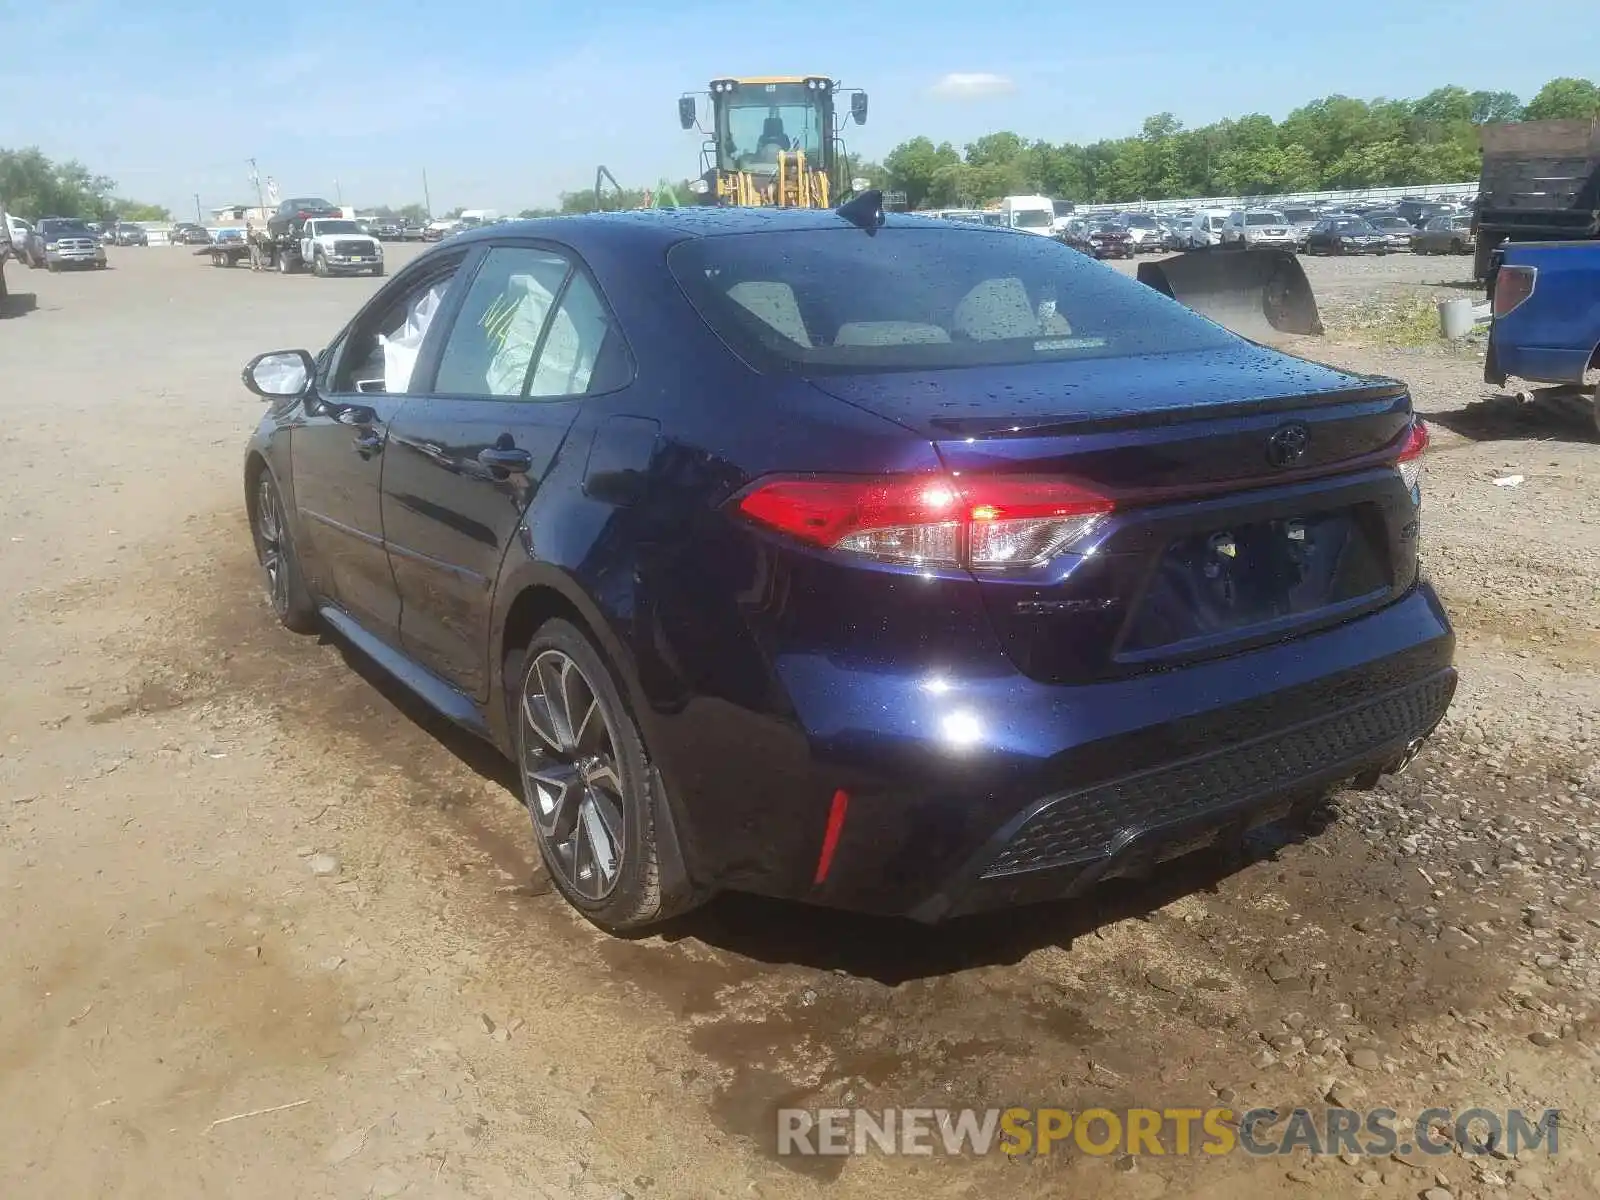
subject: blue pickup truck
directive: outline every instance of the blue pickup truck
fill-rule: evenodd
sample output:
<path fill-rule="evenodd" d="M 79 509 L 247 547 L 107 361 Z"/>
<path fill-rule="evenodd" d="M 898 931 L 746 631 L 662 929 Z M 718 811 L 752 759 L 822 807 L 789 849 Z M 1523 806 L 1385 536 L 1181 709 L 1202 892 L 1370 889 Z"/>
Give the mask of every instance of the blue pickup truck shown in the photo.
<path fill-rule="evenodd" d="M 1589 370 L 1600 370 L 1600 240 L 1505 244 L 1498 251 L 1498 264 L 1492 278 L 1493 319 L 1484 369 L 1484 380 L 1499 385 L 1512 376 L 1535 382 L 1584 388 Z"/>

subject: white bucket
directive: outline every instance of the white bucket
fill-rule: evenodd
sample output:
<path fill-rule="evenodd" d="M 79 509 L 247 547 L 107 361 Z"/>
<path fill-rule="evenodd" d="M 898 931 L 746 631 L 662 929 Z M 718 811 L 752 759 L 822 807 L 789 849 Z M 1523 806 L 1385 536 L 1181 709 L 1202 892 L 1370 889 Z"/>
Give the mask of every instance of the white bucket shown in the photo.
<path fill-rule="evenodd" d="M 1449 340 L 1460 340 L 1470 333 L 1474 325 L 1474 319 L 1471 300 L 1466 298 L 1453 298 L 1437 302 L 1442 337 Z"/>

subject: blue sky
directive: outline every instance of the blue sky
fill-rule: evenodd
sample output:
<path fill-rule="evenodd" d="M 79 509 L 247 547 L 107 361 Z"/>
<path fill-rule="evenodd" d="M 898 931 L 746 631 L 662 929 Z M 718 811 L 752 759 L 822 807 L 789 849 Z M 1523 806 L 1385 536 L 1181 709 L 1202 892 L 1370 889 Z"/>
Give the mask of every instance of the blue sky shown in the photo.
<path fill-rule="evenodd" d="M 0 0 L 0 147 L 39 146 L 54 159 L 74 157 L 118 181 L 121 193 L 186 211 L 251 198 L 246 160 L 253 155 L 286 194 L 322 194 L 359 205 L 421 201 L 424 168 L 436 212 L 460 205 L 514 211 L 590 185 L 599 162 L 628 184 L 695 173 L 699 140 L 676 124 L 676 97 L 720 74 L 825 73 L 871 93 L 869 124 L 846 129 L 851 150 L 876 158 L 918 132 L 958 144 L 1005 127 L 1031 138 L 1085 141 L 1135 132 L 1145 115 L 1169 109 L 1189 126 L 1257 110 L 1278 118 L 1306 99 L 1326 94 L 1414 96 L 1448 83 L 1516 92 L 1526 99 L 1552 75 L 1600 76 L 1600 34 L 1581 0 L 1458 0 L 1351 6 L 1310 3 L 1234 6 L 1155 0 L 1139 5 L 853 0 L 818 7 L 715 0 L 433 3 L 407 1 L 219 4 L 180 0 Z M 1495 49 L 1493 30 L 1509 31 L 1514 15 L 1564 32 L 1526 55 Z"/>

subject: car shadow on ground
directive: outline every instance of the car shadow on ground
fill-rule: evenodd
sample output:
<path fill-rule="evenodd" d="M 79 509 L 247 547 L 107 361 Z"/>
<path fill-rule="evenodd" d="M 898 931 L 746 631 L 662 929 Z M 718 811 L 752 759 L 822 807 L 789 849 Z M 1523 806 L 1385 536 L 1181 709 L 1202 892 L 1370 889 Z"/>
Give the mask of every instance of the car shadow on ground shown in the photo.
<path fill-rule="evenodd" d="M 29 292 L 19 293 L 14 292 L 7 295 L 0 295 L 0 319 L 22 316 L 34 312 L 38 306 L 37 294 Z"/>
<path fill-rule="evenodd" d="M 405 717 L 449 751 L 466 766 L 483 779 L 504 787 L 514 797 L 520 795 L 520 781 L 516 767 L 494 747 L 479 737 L 448 720 L 362 651 L 331 629 L 324 628 L 320 635 L 322 643 L 336 648 L 347 667 L 376 690 Z"/>
<path fill-rule="evenodd" d="M 1584 392 L 1571 388 L 1542 388 L 1526 392 L 1503 392 L 1449 411 L 1427 413 L 1425 419 L 1472 441 L 1538 441 L 1551 440 L 1593 442 L 1599 440 L 1594 412 L 1593 392 Z"/>
<path fill-rule="evenodd" d="M 1012 964 L 1045 947 L 1065 947 L 1107 925 L 1129 919 L 1141 919 L 1187 895 L 1214 891 L 1224 880 L 1255 863 L 1272 859 L 1284 846 L 1316 836 L 1329 823 L 1333 809 L 1324 804 L 1303 810 L 1304 815 L 1261 827 L 1222 843 L 1158 865 L 1143 879 L 1112 879 L 1071 900 L 997 910 L 927 925 L 904 918 L 873 916 L 741 893 L 721 893 L 701 907 L 643 931 L 636 942 L 658 937 L 669 944 L 687 940 L 767 967 L 795 966 L 843 973 L 889 986 L 985 966 Z M 522 794 L 516 767 L 489 744 L 445 719 L 351 643 L 327 629 L 322 642 L 336 648 L 347 666 L 418 727 L 481 778 L 503 787 L 513 800 Z M 499 865 L 520 877 L 518 892 L 537 897 L 551 890 L 530 829 L 525 845 L 510 847 L 471 813 L 456 813 L 465 833 L 483 843 Z"/>
<path fill-rule="evenodd" d="M 1214 892 L 1225 880 L 1253 864 L 1274 858 L 1286 846 L 1313 837 L 1329 824 L 1332 809 L 1318 808 L 1308 817 L 1256 829 L 1231 845 L 1201 850 L 1158 866 L 1147 878 L 1108 880 L 1075 899 L 992 911 L 927 925 L 907 919 L 871 916 L 738 893 L 723 893 L 705 906 L 648 931 L 669 941 L 688 939 L 769 966 L 797 965 L 821 971 L 836 971 L 890 986 L 982 967 L 1015 964 L 1043 947 L 1069 948 L 1078 939 L 1123 920 L 1141 920 L 1185 896 Z"/>

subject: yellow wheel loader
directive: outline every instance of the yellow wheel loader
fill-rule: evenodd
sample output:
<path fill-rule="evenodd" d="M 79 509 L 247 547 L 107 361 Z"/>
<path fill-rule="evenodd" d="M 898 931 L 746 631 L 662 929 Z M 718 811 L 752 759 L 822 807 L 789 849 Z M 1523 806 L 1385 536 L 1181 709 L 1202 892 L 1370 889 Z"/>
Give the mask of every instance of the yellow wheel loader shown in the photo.
<path fill-rule="evenodd" d="M 694 202 L 705 205 L 822 208 L 834 207 L 855 190 L 841 133 L 845 118 L 836 110 L 839 98 L 849 95 L 849 118 L 864 125 L 869 102 L 865 91 L 844 88 L 826 75 L 725 77 L 711 81 L 707 93 L 685 93 L 679 100 L 680 125 L 704 134 L 700 175 L 691 184 Z M 709 124 L 699 121 L 702 97 L 706 100 Z"/>

